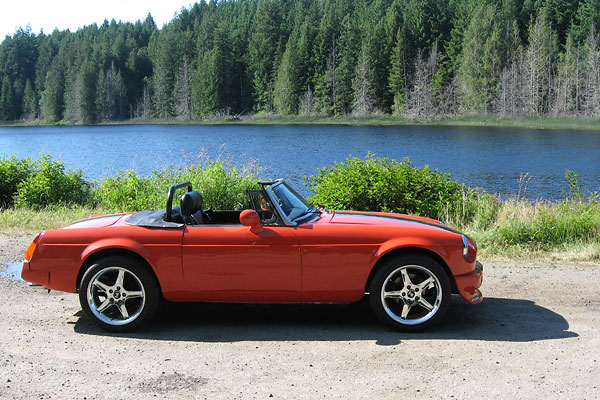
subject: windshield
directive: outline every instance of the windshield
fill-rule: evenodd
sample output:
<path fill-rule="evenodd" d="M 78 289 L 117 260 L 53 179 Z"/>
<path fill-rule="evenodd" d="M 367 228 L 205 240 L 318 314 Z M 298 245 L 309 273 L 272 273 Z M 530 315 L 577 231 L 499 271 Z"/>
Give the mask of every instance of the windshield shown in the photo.
<path fill-rule="evenodd" d="M 312 213 L 316 212 L 316 209 L 309 204 L 302 196 L 284 182 L 280 183 L 282 184 L 272 186 L 271 191 L 273 197 L 289 220 L 293 221 Z"/>

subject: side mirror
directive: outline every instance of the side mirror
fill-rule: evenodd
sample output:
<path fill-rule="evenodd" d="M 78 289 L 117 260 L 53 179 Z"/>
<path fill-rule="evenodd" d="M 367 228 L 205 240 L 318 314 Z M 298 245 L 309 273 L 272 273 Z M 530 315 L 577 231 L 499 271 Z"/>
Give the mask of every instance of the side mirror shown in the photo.
<path fill-rule="evenodd" d="M 249 226 L 251 232 L 255 233 L 259 233 L 263 231 L 263 226 L 261 225 L 260 218 L 258 214 L 255 210 L 248 209 L 241 211 L 239 219 L 241 224 L 245 226 Z"/>

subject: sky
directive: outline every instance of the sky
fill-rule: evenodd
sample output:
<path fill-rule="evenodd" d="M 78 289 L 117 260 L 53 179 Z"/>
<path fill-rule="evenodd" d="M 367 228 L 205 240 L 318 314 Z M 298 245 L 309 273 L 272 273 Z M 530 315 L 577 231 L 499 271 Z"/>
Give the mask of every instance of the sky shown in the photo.
<path fill-rule="evenodd" d="M 29 24 L 33 33 L 38 34 L 42 28 L 45 34 L 50 34 L 56 27 L 60 30 L 70 29 L 72 33 L 81 27 L 95 23 L 101 25 L 105 19 L 126 22 L 132 22 L 145 19 L 149 12 L 160 29 L 185 7 L 189 9 L 194 0 L 0 0 L 0 42 L 8 35 L 13 35 L 18 27 L 25 27 Z"/>

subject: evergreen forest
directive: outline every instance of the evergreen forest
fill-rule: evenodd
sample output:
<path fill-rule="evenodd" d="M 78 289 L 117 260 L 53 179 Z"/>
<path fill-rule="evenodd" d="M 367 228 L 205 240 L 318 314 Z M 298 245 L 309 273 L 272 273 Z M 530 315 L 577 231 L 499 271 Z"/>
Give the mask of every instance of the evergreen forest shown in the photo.
<path fill-rule="evenodd" d="M 19 29 L 0 43 L 0 121 L 83 124 L 128 120 L 175 119 L 186 121 L 250 114 L 327 116 L 391 114 L 420 119 L 450 115 L 547 116 L 600 116 L 600 0 L 215 0 L 201 1 L 179 13 L 159 30 L 150 13 L 144 21 L 128 22 L 105 21 L 101 26 L 93 24 L 73 32 L 33 33 L 29 27 Z"/>

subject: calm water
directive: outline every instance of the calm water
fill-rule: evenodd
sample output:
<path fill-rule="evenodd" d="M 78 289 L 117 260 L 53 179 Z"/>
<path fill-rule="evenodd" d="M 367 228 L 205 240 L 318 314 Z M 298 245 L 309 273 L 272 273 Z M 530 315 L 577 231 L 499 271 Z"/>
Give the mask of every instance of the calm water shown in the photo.
<path fill-rule="evenodd" d="M 519 192 L 519 177 L 526 172 L 531 177 L 527 189 L 527 198 L 559 198 L 568 192 L 568 186 L 564 178 L 565 168 L 577 171 L 586 191 L 600 191 L 600 132 L 563 131 L 493 128 L 411 127 L 277 126 L 145 126 L 126 126 L 78 127 L 0 127 L 0 156 L 14 154 L 20 157 L 38 157 L 41 151 L 49 152 L 65 161 L 68 167 L 82 169 L 89 179 L 97 179 L 131 167 L 143 174 L 166 165 L 184 165 L 195 160 L 201 153 L 216 159 L 225 149 L 225 156 L 240 164 L 254 160 L 267 169 L 261 175 L 270 178 L 285 177 L 306 192 L 302 177 L 316 173 L 317 169 L 345 159 L 349 155 L 363 157 L 369 152 L 399 160 L 408 156 L 416 167 L 426 165 L 449 173 L 460 182 L 509 196 Z"/>

